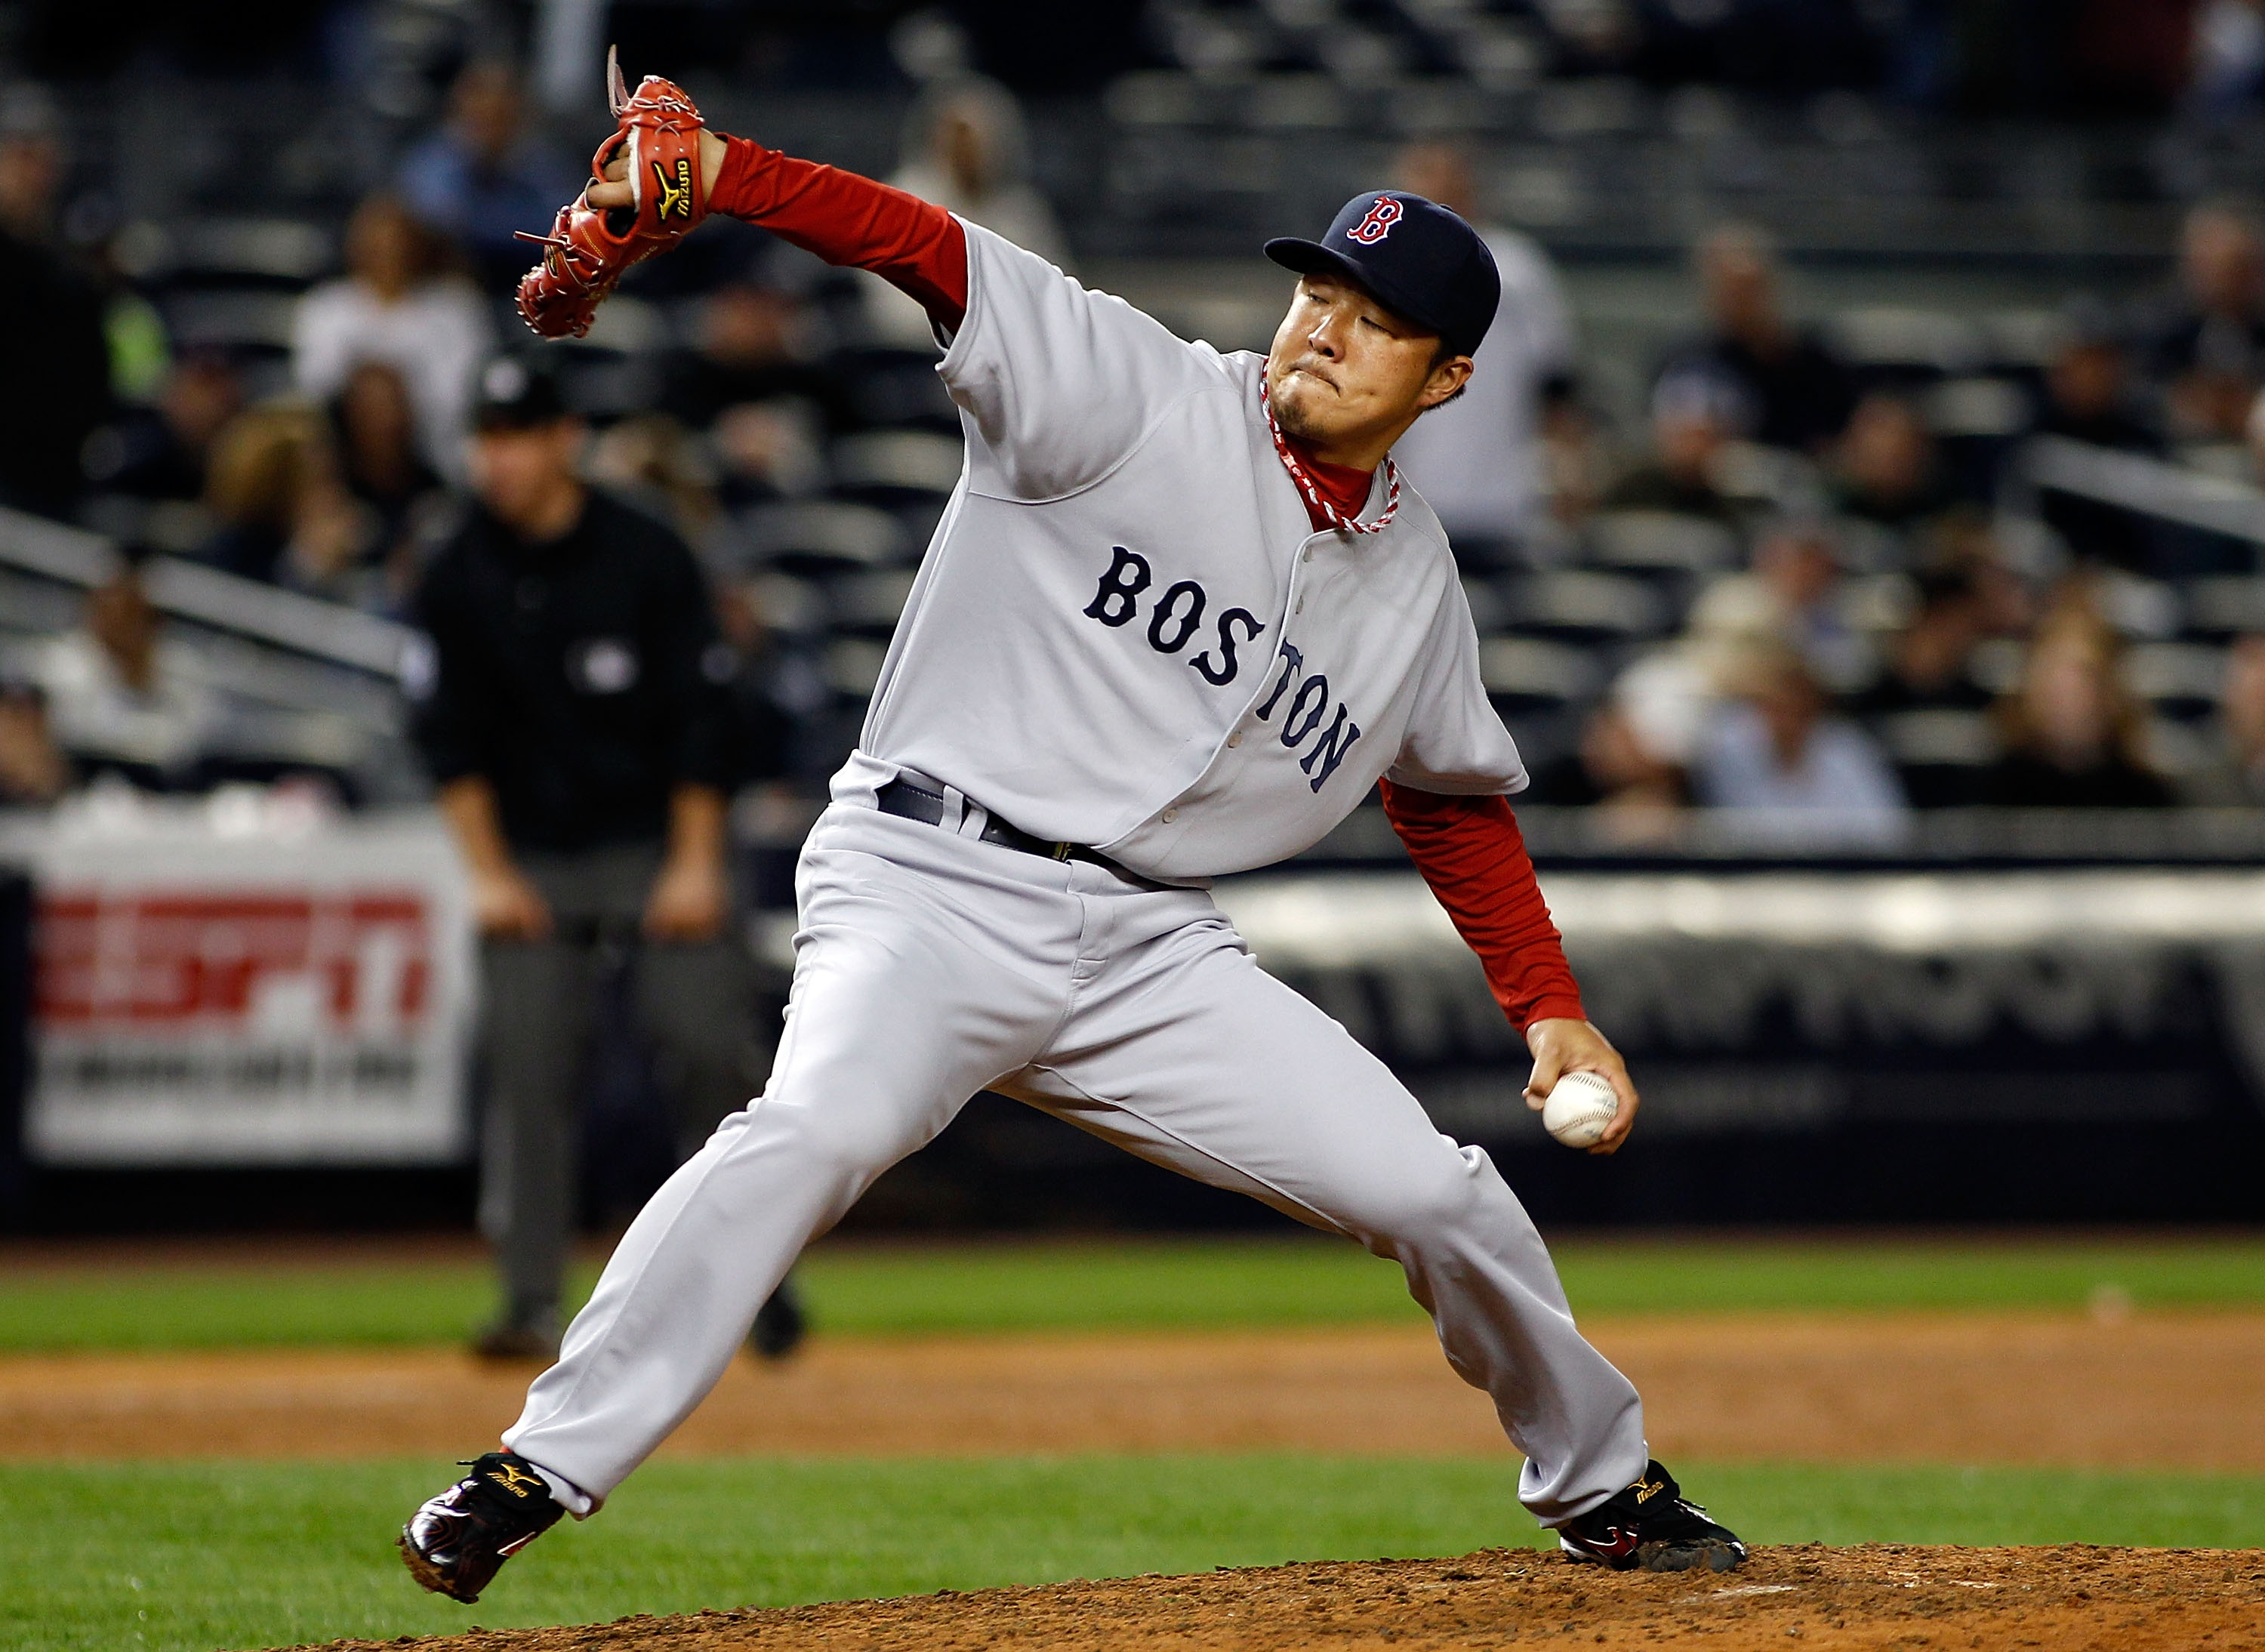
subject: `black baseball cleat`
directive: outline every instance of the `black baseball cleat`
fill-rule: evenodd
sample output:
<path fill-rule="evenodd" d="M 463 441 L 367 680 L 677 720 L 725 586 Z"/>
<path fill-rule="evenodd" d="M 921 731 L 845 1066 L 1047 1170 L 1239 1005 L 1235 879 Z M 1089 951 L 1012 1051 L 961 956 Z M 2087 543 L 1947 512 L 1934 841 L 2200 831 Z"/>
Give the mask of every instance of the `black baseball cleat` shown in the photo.
<path fill-rule="evenodd" d="M 404 1528 L 397 1542 L 412 1577 L 424 1589 L 467 1604 L 474 1603 L 506 1560 L 554 1524 L 564 1511 L 541 1477 L 526 1460 L 509 1452 L 490 1452 L 466 1465 L 472 1472 L 448 1489 L 422 1504 Z"/>
<path fill-rule="evenodd" d="M 768 1362 L 783 1361 L 791 1356 L 802 1344 L 808 1333 L 808 1319 L 791 1275 L 782 1282 L 754 1316 L 747 1346 L 758 1358 Z"/>
<path fill-rule="evenodd" d="M 1747 1549 L 1733 1532 L 1709 1518 L 1704 1508 L 1684 1498 L 1673 1477 L 1656 1460 L 1651 1460 L 1642 1477 L 1606 1503 L 1557 1529 L 1562 1552 L 1572 1561 L 1627 1569 L 1667 1572 L 1699 1569 L 1719 1572 L 1733 1569 L 1747 1558 Z"/>

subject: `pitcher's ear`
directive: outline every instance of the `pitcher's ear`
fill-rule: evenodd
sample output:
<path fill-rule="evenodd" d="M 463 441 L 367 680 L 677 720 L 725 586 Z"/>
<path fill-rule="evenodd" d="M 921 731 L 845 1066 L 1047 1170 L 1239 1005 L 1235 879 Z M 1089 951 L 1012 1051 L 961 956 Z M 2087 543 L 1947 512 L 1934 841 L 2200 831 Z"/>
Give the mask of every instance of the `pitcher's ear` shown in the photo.
<path fill-rule="evenodd" d="M 1424 411 L 1444 404 L 1460 396 L 1467 386 L 1475 363 L 1468 355 L 1447 355 L 1436 361 L 1420 398 Z"/>

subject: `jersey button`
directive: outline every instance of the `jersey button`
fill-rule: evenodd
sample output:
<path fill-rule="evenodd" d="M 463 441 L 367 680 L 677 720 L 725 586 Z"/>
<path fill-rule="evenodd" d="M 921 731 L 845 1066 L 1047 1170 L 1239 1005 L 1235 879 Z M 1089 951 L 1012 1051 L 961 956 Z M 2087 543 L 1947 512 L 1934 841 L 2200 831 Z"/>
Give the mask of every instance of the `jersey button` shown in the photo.
<path fill-rule="evenodd" d="M 1176 821 L 1179 811 L 1176 807 L 1164 810 L 1160 818 L 1162 823 L 1169 825 Z"/>
<path fill-rule="evenodd" d="M 1309 564 L 1313 557 L 1313 549 L 1310 545 L 1302 550 L 1300 560 Z"/>
<path fill-rule="evenodd" d="M 1226 743 L 1230 749 L 1238 747 L 1242 741 L 1242 733 L 1239 730 L 1230 733 Z"/>

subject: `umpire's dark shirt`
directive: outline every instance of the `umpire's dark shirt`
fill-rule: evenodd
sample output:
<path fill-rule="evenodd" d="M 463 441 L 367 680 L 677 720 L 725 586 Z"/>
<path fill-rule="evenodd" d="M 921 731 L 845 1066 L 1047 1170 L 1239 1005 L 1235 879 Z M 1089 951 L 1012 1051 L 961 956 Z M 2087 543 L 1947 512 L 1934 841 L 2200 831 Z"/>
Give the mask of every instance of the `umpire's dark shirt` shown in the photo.
<path fill-rule="evenodd" d="M 687 782 L 727 789 L 732 782 L 729 702 L 720 683 L 731 676 L 700 573 L 685 543 L 661 525 L 594 490 L 576 526 L 559 539 L 529 545 L 484 511 L 476 510 L 433 560 L 417 598 L 417 619 L 433 645 L 433 669 L 416 717 L 416 734 L 437 782 L 481 775 L 495 788 L 504 835 L 515 848 L 565 851 L 664 836 L 671 790 Z"/>

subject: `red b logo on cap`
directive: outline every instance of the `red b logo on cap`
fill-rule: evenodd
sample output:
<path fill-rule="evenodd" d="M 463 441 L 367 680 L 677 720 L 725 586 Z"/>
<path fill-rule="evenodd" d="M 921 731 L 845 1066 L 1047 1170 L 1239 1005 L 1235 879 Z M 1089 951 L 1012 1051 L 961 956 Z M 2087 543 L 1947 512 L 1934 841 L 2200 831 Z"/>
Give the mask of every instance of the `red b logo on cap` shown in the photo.
<path fill-rule="evenodd" d="M 1404 207 L 1399 200 L 1388 195 L 1380 195 L 1373 202 L 1362 220 L 1346 232 L 1350 239 L 1365 245 L 1376 244 L 1386 237 L 1391 227 L 1404 216 Z"/>

